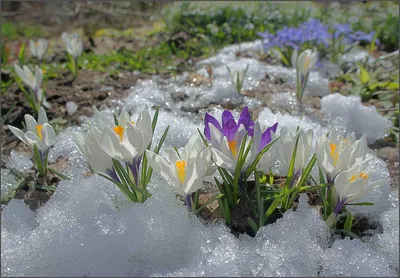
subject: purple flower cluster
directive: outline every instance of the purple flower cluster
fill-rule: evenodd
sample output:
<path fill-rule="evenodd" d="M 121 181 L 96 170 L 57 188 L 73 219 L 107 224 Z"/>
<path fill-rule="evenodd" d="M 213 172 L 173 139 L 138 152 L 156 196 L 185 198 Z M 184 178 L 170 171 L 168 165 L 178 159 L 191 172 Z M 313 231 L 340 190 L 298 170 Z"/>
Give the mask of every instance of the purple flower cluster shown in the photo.
<path fill-rule="evenodd" d="M 275 35 L 267 32 L 257 34 L 264 39 L 264 47 L 266 51 L 274 47 L 289 47 L 299 50 L 304 43 L 309 43 L 315 46 L 322 45 L 327 47 L 333 38 L 337 40 L 339 39 L 341 43 L 349 45 L 354 43 L 357 41 L 361 41 L 372 42 L 375 31 L 368 34 L 358 31 L 353 31 L 349 24 L 335 24 L 330 28 L 317 19 L 311 19 L 299 25 L 297 28 L 291 27 L 285 27 L 277 31 Z M 377 39 L 376 44 L 380 43 Z"/>

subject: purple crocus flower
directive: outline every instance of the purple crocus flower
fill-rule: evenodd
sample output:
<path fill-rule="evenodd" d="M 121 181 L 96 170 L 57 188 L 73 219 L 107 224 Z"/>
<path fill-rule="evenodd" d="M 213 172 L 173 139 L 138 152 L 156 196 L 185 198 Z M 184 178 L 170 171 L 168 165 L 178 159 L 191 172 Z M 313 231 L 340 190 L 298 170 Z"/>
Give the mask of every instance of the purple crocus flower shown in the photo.
<path fill-rule="evenodd" d="M 204 134 L 207 139 L 211 140 L 209 124 L 213 124 L 230 142 L 233 138 L 241 125 L 243 125 L 249 136 L 253 137 L 254 133 L 254 123 L 251 118 L 247 105 L 241 113 L 237 123 L 236 122 L 231 112 L 226 109 L 222 114 L 222 127 L 217 119 L 210 115 L 211 114 L 206 113 L 204 120 L 205 125 L 204 130 Z"/>

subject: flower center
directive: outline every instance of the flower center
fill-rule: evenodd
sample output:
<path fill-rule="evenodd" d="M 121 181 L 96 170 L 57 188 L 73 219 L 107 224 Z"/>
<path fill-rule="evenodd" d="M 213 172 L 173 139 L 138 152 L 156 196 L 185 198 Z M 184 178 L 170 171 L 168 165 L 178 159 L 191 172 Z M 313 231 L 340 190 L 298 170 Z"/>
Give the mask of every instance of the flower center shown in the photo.
<path fill-rule="evenodd" d="M 37 134 L 40 140 L 43 140 L 43 136 L 42 131 L 43 125 L 38 125 L 40 124 L 36 125 L 36 128 Z"/>
<path fill-rule="evenodd" d="M 364 173 L 366 172 L 361 172 L 358 176 L 358 177 L 355 175 L 352 176 L 349 181 L 351 182 L 357 179 L 357 178 L 361 178 L 366 179 L 368 178 L 368 174 Z"/>
<path fill-rule="evenodd" d="M 335 166 L 336 166 L 338 158 L 337 144 L 330 143 L 330 154 L 333 159 L 334 165 Z"/>
<path fill-rule="evenodd" d="M 237 144 L 236 140 L 231 140 L 233 141 L 228 141 L 228 146 L 231 151 L 232 154 L 235 158 L 237 155 Z"/>
<path fill-rule="evenodd" d="M 179 180 L 181 184 L 183 184 L 185 180 L 186 174 L 185 168 L 186 166 L 186 162 L 184 160 L 180 160 L 175 162 Z"/>
<path fill-rule="evenodd" d="M 113 128 L 114 131 L 120 138 L 121 143 L 123 141 L 123 137 L 124 129 L 122 126 L 117 126 Z"/>
<path fill-rule="evenodd" d="M 130 122 L 134 125 L 136 123 L 133 121 Z"/>

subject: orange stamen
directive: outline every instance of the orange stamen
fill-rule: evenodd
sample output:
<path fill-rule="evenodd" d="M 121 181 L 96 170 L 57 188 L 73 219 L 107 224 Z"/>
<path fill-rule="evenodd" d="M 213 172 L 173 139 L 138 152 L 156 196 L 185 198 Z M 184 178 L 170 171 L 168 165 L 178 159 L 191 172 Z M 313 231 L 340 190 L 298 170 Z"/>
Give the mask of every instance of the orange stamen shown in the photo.
<path fill-rule="evenodd" d="M 43 136 L 42 131 L 43 126 L 38 124 L 37 126 L 36 124 L 36 128 L 37 134 L 40 140 L 43 140 Z"/>
<path fill-rule="evenodd" d="M 228 141 L 228 146 L 231 151 L 232 154 L 235 158 L 237 155 L 237 144 L 236 140 L 231 140 L 233 141 Z"/>
<path fill-rule="evenodd" d="M 183 184 L 185 180 L 186 174 L 185 168 L 186 166 L 186 162 L 184 160 L 180 160 L 175 162 L 176 166 L 179 180 L 181 184 Z"/>
<path fill-rule="evenodd" d="M 122 126 L 117 126 L 113 128 L 114 131 L 120 138 L 121 143 L 123 141 L 123 137 L 124 129 Z"/>

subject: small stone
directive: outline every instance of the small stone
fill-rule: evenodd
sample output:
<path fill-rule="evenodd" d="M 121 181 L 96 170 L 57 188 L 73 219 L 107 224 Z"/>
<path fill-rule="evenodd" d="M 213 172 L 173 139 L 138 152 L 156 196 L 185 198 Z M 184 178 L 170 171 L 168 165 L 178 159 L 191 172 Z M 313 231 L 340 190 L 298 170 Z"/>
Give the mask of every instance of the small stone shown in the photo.
<path fill-rule="evenodd" d="M 78 106 L 74 101 L 70 101 L 66 103 L 66 107 L 68 115 L 69 116 L 70 116 L 77 112 L 78 108 Z"/>

